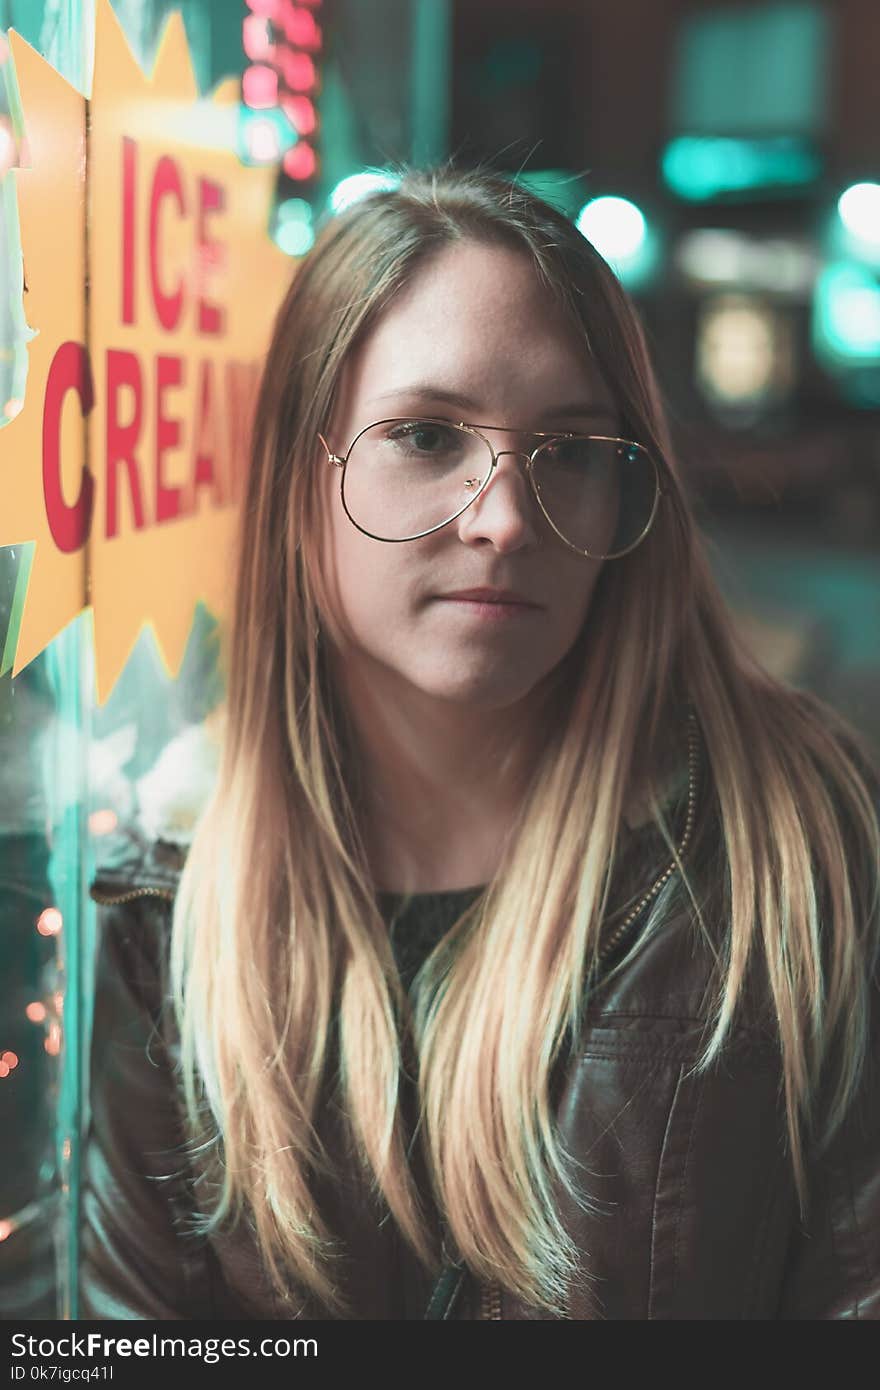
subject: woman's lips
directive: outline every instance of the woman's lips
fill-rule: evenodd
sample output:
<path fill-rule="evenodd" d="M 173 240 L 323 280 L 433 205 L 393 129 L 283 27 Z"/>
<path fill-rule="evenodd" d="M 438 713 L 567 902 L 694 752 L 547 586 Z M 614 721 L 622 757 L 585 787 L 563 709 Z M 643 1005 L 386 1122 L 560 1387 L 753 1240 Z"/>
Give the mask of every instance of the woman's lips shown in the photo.
<path fill-rule="evenodd" d="M 443 596 L 438 596 L 438 601 L 445 604 L 467 616 L 485 621 L 503 622 L 539 612 L 536 605 L 518 602 L 500 601 L 490 601 Z"/>

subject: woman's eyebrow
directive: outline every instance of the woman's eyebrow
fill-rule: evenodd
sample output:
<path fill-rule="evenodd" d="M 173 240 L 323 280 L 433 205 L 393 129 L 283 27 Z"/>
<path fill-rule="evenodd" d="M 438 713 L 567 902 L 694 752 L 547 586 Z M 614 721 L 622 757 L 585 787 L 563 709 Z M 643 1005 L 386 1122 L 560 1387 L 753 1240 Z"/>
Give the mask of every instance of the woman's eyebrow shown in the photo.
<path fill-rule="evenodd" d="M 467 395 L 439 386 L 424 384 L 415 384 L 382 393 L 371 400 L 370 405 L 379 405 L 391 400 L 427 403 L 441 403 L 468 411 L 479 411 L 483 408 Z M 578 401 L 565 403 L 547 409 L 536 418 L 545 421 L 553 421 L 588 418 L 614 419 L 616 412 L 608 405 Z"/>

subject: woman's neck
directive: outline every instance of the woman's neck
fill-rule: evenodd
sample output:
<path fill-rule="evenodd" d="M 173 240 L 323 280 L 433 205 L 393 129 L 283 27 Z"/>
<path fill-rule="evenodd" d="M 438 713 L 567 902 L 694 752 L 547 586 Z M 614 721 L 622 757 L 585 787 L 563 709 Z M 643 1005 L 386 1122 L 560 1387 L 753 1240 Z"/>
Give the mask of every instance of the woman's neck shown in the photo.
<path fill-rule="evenodd" d="M 440 701 L 380 678 L 366 687 L 347 691 L 346 706 L 363 765 L 363 834 L 374 881 L 379 891 L 424 892 L 454 891 L 489 882 L 495 875 L 546 738 L 547 693 L 541 689 L 516 706 L 499 709 L 477 709 Z"/>

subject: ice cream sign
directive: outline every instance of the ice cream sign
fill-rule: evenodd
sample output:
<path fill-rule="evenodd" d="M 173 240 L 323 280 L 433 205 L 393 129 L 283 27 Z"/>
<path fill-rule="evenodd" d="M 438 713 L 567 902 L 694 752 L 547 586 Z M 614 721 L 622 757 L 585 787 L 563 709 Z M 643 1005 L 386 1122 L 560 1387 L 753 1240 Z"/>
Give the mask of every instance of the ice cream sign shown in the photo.
<path fill-rule="evenodd" d="M 88 101 L 16 34 L 8 36 L 24 111 L 26 154 L 16 171 L 26 318 L 32 332 L 22 410 L 0 433 L 0 546 L 34 542 L 13 652 L 8 640 L 2 667 L 16 675 L 83 609 L 92 609 L 98 700 L 106 700 L 144 623 L 150 623 L 169 674 L 178 671 L 198 598 L 220 617 L 227 611 L 232 531 L 247 468 L 247 442 L 262 358 L 274 314 L 295 268 L 267 234 L 274 171 L 242 167 L 233 149 L 238 85 L 232 80 L 200 100 L 179 13 L 168 18 L 151 76 L 141 72 L 107 0 L 98 0 L 93 87 Z"/>

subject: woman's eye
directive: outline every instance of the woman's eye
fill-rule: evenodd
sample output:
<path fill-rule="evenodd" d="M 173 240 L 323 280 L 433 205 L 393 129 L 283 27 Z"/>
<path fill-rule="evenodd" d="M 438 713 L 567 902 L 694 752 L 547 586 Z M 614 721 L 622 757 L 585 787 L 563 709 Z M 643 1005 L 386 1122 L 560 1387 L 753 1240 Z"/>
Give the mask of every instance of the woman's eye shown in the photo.
<path fill-rule="evenodd" d="M 396 428 L 389 433 L 389 438 L 395 441 L 400 441 L 420 452 L 435 453 L 451 444 L 454 432 L 441 426 L 418 424 L 413 422 Z"/>
<path fill-rule="evenodd" d="M 562 438 L 551 442 L 546 449 L 547 455 L 557 466 L 566 466 L 574 468 L 582 468 L 589 457 L 589 441 L 585 439 Z"/>

